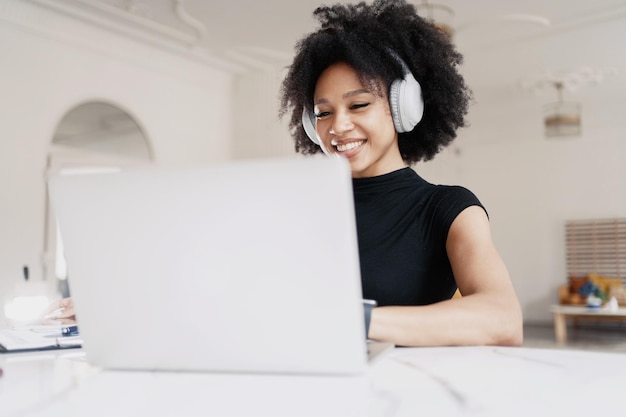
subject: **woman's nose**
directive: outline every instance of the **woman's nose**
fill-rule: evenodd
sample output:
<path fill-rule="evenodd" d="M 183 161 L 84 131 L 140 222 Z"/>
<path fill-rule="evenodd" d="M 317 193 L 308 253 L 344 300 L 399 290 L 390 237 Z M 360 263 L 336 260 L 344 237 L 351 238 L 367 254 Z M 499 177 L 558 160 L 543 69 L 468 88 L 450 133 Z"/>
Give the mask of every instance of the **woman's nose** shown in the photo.
<path fill-rule="evenodd" d="M 330 135 L 340 136 L 346 132 L 353 130 L 354 126 L 349 115 L 344 112 L 337 112 L 334 119 L 329 131 Z"/>

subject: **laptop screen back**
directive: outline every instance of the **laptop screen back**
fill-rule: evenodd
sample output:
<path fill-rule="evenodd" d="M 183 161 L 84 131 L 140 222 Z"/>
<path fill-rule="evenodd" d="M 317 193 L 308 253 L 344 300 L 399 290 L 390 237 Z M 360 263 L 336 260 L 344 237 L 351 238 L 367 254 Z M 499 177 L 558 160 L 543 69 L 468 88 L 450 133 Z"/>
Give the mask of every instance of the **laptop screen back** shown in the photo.
<path fill-rule="evenodd" d="M 52 204 L 59 223 L 66 254 L 70 286 L 88 360 L 106 368 L 129 369 L 344 374 L 359 374 L 366 365 L 366 354 L 358 256 L 349 164 L 342 160 L 325 158 L 297 159 L 292 158 L 235 162 L 187 168 L 154 168 L 107 174 L 51 177 L 49 182 Z"/>

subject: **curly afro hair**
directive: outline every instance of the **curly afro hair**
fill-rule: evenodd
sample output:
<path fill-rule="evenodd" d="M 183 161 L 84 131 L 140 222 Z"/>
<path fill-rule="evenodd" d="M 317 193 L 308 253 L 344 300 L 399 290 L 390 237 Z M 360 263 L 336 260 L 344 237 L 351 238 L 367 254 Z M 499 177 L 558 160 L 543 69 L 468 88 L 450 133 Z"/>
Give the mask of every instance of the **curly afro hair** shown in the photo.
<path fill-rule="evenodd" d="M 424 114 L 420 123 L 412 131 L 398 134 L 399 147 L 403 160 L 410 164 L 431 159 L 455 138 L 457 129 L 466 125 L 465 118 L 471 98 L 471 93 L 457 69 L 462 62 L 462 55 L 458 53 L 446 35 L 432 23 L 417 15 L 415 7 L 404 0 L 375 0 L 371 5 L 361 2 L 357 4 L 340 4 L 318 7 L 313 14 L 322 25 L 319 29 L 300 40 L 295 47 L 296 55 L 281 86 L 279 115 L 282 119 L 291 109 L 290 132 L 295 141 L 295 151 L 305 154 L 314 154 L 322 151 L 307 136 L 302 126 L 302 112 L 305 107 L 311 111 L 316 83 L 322 72 L 331 65 L 340 62 L 345 62 L 356 70 L 363 85 L 376 86 L 381 80 L 387 91 L 393 81 L 403 77 L 402 65 L 391 57 L 390 49 L 403 60 L 421 85 L 424 104 Z"/>

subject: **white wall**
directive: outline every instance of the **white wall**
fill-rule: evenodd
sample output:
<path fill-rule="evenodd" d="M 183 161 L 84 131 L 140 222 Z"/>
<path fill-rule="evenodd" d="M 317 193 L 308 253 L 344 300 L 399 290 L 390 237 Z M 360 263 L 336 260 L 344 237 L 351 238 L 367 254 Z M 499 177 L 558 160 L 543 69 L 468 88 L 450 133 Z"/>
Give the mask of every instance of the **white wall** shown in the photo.
<path fill-rule="evenodd" d="M 280 69 L 280 64 L 273 69 L 269 67 L 240 74 L 235 81 L 233 107 L 234 122 L 233 131 L 233 157 L 240 159 L 295 155 L 294 145 L 288 133 L 288 125 L 289 121 L 287 116 L 282 120 L 278 119 L 279 99 L 279 91 L 283 73 Z"/>
<path fill-rule="evenodd" d="M 5 0 L 0 11 L 0 56 L 2 71 L 0 85 L 0 304 L 9 295 L 15 283 L 22 279 L 22 265 L 29 265 L 33 281 L 41 278 L 41 264 L 45 197 L 44 174 L 48 148 L 56 125 L 67 111 L 82 102 L 90 100 L 106 101 L 119 106 L 135 118 L 147 135 L 158 164 L 186 164 L 229 159 L 231 151 L 231 95 L 233 75 L 226 66 L 214 65 L 208 60 L 192 60 L 130 40 L 34 6 L 26 2 Z"/>

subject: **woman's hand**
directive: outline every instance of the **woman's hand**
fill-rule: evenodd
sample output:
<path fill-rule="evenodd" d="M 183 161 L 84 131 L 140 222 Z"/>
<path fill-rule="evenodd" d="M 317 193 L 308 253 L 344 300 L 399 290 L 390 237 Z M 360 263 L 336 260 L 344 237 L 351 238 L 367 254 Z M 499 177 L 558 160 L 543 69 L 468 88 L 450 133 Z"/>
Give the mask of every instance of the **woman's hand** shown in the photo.
<path fill-rule="evenodd" d="M 42 324 L 72 324 L 76 323 L 76 319 L 72 297 L 68 297 L 55 301 L 49 305 L 41 320 Z"/>

